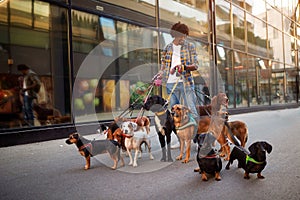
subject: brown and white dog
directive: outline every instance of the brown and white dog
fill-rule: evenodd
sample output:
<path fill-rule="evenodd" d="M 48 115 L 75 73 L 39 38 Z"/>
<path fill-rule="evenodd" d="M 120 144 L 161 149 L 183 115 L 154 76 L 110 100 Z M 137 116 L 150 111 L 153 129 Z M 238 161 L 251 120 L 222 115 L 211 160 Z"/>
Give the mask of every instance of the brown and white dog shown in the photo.
<path fill-rule="evenodd" d="M 134 131 L 137 129 L 137 125 L 136 123 L 127 121 L 128 122 L 123 122 L 121 125 L 121 129 L 124 135 L 125 139 L 125 146 L 130 159 L 129 165 L 133 165 L 133 167 L 137 167 L 137 159 L 138 155 L 140 152 L 140 147 L 143 142 L 145 142 L 148 148 L 149 155 L 151 160 L 155 159 L 154 158 L 151 152 L 151 142 L 148 135 L 145 131 L 140 130 L 138 131 Z M 133 160 L 131 153 L 131 150 L 135 150 L 135 155 Z"/>
<path fill-rule="evenodd" d="M 138 128 L 137 129 L 144 131 L 144 127 L 147 134 L 151 133 L 150 132 L 150 120 L 148 117 L 144 116 L 140 117 L 131 119 L 118 117 L 115 118 L 114 121 L 107 125 L 101 124 L 98 129 L 97 132 L 99 133 L 103 133 L 107 135 L 107 139 L 112 140 L 118 141 L 124 151 L 126 151 L 125 142 L 125 138 L 120 127 L 122 123 L 126 121 L 130 121 L 136 123 Z"/>
<path fill-rule="evenodd" d="M 197 125 L 196 122 L 190 115 L 191 112 L 188 107 L 185 106 L 180 104 L 176 104 L 170 109 L 173 113 L 173 119 L 176 130 L 176 132 L 180 142 L 180 154 L 176 159 L 178 160 L 182 160 L 183 155 L 185 146 L 186 144 L 186 154 L 185 159 L 181 163 L 185 163 L 189 162 L 190 157 L 191 143 L 196 125 Z"/>

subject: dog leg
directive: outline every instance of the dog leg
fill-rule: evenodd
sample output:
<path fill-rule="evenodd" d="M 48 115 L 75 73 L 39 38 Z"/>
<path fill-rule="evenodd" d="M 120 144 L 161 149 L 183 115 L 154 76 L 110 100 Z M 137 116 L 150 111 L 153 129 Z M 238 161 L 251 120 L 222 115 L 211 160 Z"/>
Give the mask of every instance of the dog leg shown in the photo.
<path fill-rule="evenodd" d="M 133 159 L 131 153 L 131 151 L 127 149 L 127 153 L 130 159 L 130 161 L 128 165 L 132 165 L 133 163 Z"/>
<path fill-rule="evenodd" d="M 260 174 L 262 173 L 258 173 L 257 176 L 257 178 L 262 179 L 266 178 Z"/>
<path fill-rule="evenodd" d="M 151 160 L 155 159 L 154 158 L 151 151 L 151 143 L 149 139 L 147 142 L 147 143 L 149 155 Z"/>
<path fill-rule="evenodd" d="M 220 172 L 216 172 L 215 175 L 215 179 L 216 181 L 220 181 L 221 179 Z"/>
<path fill-rule="evenodd" d="M 202 177 L 202 181 L 207 181 L 208 180 L 205 172 L 201 172 Z"/>
<path fill-rule="evenodd" d="M 180 155 L 176 157 L 176 160 L 182 160 L 184 148 L 185 142 L 184 141 L 180 139 Z"/>
<path fill-rule="evenodd" d="M 185 142 L 186 144 L 186 156 L 184 160 L 183 159 L 182 163 L 188 163 L 189 162 L 190 154 L 191 145 L 191 141 L 187 140 L 189 141 Z"/>
<path fill-rule="evenodd" d="M 137 159 L 139 152 L 139 151 L 137 148 L 135 151 L 135 154 L 133 162 L 133 167 L 137 167 Z"/>
<path fill-rule="evenodd" d="M 87 170 L 90 168 L 90 155 L 86 157 L 86 164 L 84 169 Z"/>
<path fill-rule="evenodd" d="M 244 175 L 244 179 L 250 179 L 249 173 L 245 172 Z"/>

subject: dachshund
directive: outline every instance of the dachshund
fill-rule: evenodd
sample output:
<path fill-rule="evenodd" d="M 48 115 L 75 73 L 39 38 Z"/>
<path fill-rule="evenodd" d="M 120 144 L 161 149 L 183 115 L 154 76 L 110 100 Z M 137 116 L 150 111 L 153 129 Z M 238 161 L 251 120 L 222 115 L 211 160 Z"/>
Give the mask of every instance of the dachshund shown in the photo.
<path fill-rule="evenodd" d="M 221 179 L 220 172 L 222 168 L 222 161 L 220 157 L 218 156 L 213 148 L 214 142 L 215 144 L 216 139 L 212 134 L 208 132 L 209 133 L 200 134 L 196 134 L 193 140 L 193 142 L 198 144 L 198 146 L 197 161 L 199 166 L 203 181 L 207 181 L 208 180 L 206 174 L 210 174 L 215 176 L 215 180 L 220 181 Z"/>
<path fill-rule="evenodd" d="M 239 168 L 243 168 L 245 171 L 244 176 L 245 180 L 250 178 L 249 173 L 257 173 L 257 178 L 261 179 L 265 179 L 264 178 L 261 173 L 265 167 L 267 163 L 266 160 L 266 152 L 270 154 L 272 150 L 272 146 L 267 142 L 263 141 L 259 141 L 250 145 L 249 149 L 250 153 L 247 152 L 244 148 L 236 146 L 233 149 L 231 153 L 230 159 L 226 166 L 227 171 L 229 168 L 230 170 L 230 166 L 236 158 L 238 161 L 238 166 Z"/>

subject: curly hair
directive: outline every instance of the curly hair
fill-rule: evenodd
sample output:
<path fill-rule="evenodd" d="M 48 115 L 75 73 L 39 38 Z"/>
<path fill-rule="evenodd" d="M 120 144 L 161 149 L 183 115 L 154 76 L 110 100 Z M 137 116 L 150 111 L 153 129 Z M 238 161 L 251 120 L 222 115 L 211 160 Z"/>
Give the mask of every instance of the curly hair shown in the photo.
<path fill-rule="evenodd" d="M 185 35 L 189 35 L 189 30 L 188 26 L 184 24 L 179 21 L 179 22 L 174 24 L 171 29 L 170 33 L 173 38 L 179 36 Z"/>

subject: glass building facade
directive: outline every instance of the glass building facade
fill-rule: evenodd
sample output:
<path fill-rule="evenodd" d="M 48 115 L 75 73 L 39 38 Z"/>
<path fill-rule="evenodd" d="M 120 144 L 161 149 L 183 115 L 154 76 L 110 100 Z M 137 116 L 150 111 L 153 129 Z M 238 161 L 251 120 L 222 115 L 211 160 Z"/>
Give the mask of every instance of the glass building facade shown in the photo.
<path fill-rule="evenodd" d="M 299 93 L 299 55 L 300 37 L 299 0 L 131 0 L 47 0 L 43 1 L 33 0 L 0 0 L 0 132 L 21 128 L 29 130 L 41 127 L 61 126 L 68 124 L 110 120 L 127 109 L 131 104 L 139 101 L 148 94 L 150 84 L 153 77 L 159 70 L 160 56 L 161 49 L 172 40 L 169 30 L 172 25 L 179 21 L 188 25 L 190 29 L 189 40 L 195 44 L 198 56 L 199 70 L 193 74 L 196 81 L 201 76 L 204 81 L 196 82 L 201 88 L 206 84 L 209 88 L 210 94 L 213 95 L 221 91 L 226 92 L 229 98 L 229 108 L 233 110 L 248 108 L 264 109 L 279 106 L 298 105 Z M 25 64 L 38 74 L 42 84 L 34 109 L 36 117 L 34 127 L 27 127 L 23 120 L 19 78 L 20 74 L 17 70 L 17 64 Z M 150 92 L 166 96 L 163 88 L 156 87 Z M 200 91 L 198 103 L 202 105 L 203 101 Z"/>

